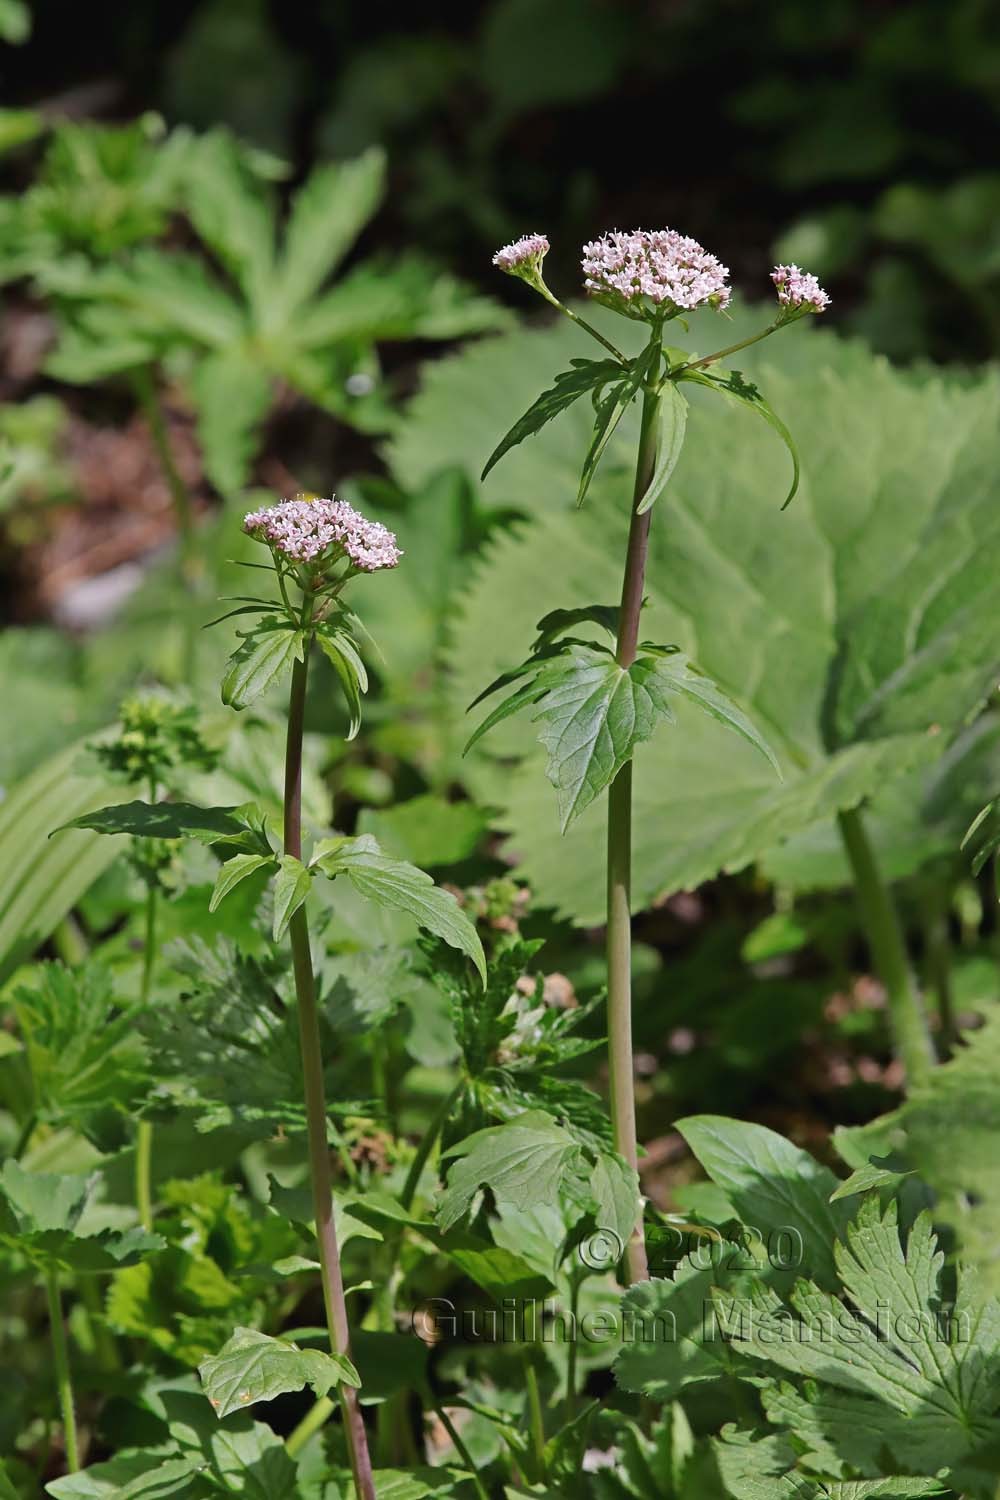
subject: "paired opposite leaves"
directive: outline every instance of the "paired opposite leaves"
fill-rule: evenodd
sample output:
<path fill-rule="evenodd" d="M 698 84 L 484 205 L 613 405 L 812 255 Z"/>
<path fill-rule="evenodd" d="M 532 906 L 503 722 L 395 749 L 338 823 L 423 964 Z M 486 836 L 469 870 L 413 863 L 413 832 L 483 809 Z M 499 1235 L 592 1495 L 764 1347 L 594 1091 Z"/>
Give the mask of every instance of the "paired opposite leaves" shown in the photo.
<path fill-rule="evenodd" d="M 529 705 L 538 705 L 532 720 L 541 725 L 537 736 L 548 752 L 546 773 L 557 792 L 560 822 L 563 831 L 613 780 L 639 744 L 649 739 L 660 722 L 673 723 L 672 697 L 686 698 L 750 742 L 778 769 L 772 752 L 749 720 L 714 683 L 695 670 L 681 653 L 644 644 L 641 655 L 625 669 L 606 647 L 572 640 L 554 644 L 544 621 L 539 624 L 539 646 L 533 658 L 487 689 L 487 696 L 503 684 L 523 679 L 513 693 L 491 712 L 469 740 L 467 750 L 493 726 Z M 557 629 L 580 620 L 585 611 L 564 611 Z"/>

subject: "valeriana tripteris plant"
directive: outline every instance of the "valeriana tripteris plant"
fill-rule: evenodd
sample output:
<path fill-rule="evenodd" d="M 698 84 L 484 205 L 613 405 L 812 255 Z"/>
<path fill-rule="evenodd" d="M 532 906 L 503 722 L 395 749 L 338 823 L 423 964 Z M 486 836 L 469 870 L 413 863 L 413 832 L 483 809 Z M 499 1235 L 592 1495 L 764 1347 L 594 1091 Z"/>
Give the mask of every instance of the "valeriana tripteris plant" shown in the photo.
<path fill-rule="evenodd" d="M 315 877 L 345 877 L 364 899 L 411 914 L 420 926 L 467 955 L 485 980 L 485 958 L 473 924 L 454 898 L 413 865 L 385 856 L 372 836 L 318 838 L 304 861 L 301 807 L 301 775 L 306 692 L 311 647 L 317 643 L 336 669 L 350 714 L 349 736 L 357 732 L 367 678 L 357 642 L 362 622 L 344 600 L 344 589 L 357 578 L 395 567 L 402 557 L 392 533 L 334 498 L 298 498 L 247 514 L 243 530 L 269 548 L 269 563 L 250 565 L 273 571 L 278 597 L 241 597 L 225 617 L 255 617 L 229 661 L 222 683 L 223 702 L 240 711 L 278 681 L 289 681 L 282 847 L 275 850 L 265 816 L 254 804 L 233 808 L 202 808 L 179 802 L 136 802 L 86 815 L 72 826 L 158 837 L 193 836 L 214 847 L 223 860 L 209 906 L 213 910 L 242 880 L 261 870 L 273 875 L 273 937 L 290 942 L 299 1024 L 314 1214 L 331 1355 L 321 1355 L 251 1330 L 239 1329 L 221 1352 L 200 1367 L 206 1392 L 219 1416 L 308 1383 L 320 1396 L 337 1387 L 358 1500 L 374 1500 L 375 1490 L 365 1428 L 356 1394 L 359 1379 L 350 1358 L 350 1334 L 334 1216 L 320 1028 L 306 905 Z"/>
<path fill-rule="evenodd" d="M 606 788 L 608 792 L 607 898 L 608 1021 L 612 1124 L 616 1149 L 635 1168 L 637 1159 L 631 1032 L 630 891 L 632 792 L 631 763 L 637 744 L 649 739 L 660 722 L 672 722 L 671 698 L 683 696 L 749 740 L 778 767 L 768 747 L 738 708 L 673 646 L 640 641 L 639 631 L 651 511 L 673 473 L 683 445 L 688 406 L 682 387 L 689 382 L 736 399 L 765 420 L 789 448 L 793 471 L 786 506 L 797 490 L 800 466 L 790 434 L 757 388 L 735 371 L 719 375 L 713 365 L 808 314 L 822 312 L 830 301 L 814 277 L 794 266 L 777 266 L 772 275 L 778 301 L 775 317 L 754 336 L 700 358 L 665 344 L 665 326 L 697 307 L 725 310 L 731 298 L 726 267 L 692 238 L 668 230 L 609 233 L 582 248 L 585 291 L 602 305 L 649 328 L 648 340 L 640 355 L 628 359 L 611 340 L 559 300 L 544 282 L 543 262 L 550 245 L 543 235 L 531 234 L 497 251 L 493 264 L 526 283 L 595 338 L 610 357 L 574 360 L 504 437 L 486 464 L 484 476 L 505 453 L 586 394 L 596 411 L 593 436 L 583 464 L 577 499 L 581 504 L 612 434 L 634 400 L 642 403 L 630 526 L 620 605 L 587 604 L 546 614 L 529 659 L 490 685 L 480 698 L 511 685 L 515 691 L 486 717 L 470 744 L 501 720 L 531 704 L 549 757 L 548 774 L 556 788 L 563 829 Z M 629 1281 L 648 1275 L 641 1225 L 637 1227 L 626 1252 Z M 597 624 L 610 639 L 583 639 L 575 632 L 583 624 Z"/>

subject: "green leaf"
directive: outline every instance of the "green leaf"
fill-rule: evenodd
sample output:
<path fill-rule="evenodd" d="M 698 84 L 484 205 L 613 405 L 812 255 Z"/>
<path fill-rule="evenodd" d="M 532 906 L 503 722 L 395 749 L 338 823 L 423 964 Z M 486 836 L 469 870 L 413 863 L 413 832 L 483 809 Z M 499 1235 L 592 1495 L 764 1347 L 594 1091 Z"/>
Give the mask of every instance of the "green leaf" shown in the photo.
<path fill-rule="evenodd" d="M 870 1454 L 887 1448 L 898 1464 L 938 1476 L 944 1466 L 965 1462 L 980 1448 L 1000 1438 L 1000 1424 L 995 1415 L 1000 1379 L 997 1340 L 1000 1329 L 1000 1304 L 984 1296 L 970 1275 L 959 1270 L 955 1305 L 944 1303 L 941 1273 L 944 1257 L 938 1250 L 928 1213 L 920 1214 L 902 1245 L 895 1202 L 883 1214 L 875 1195 L 865 1200 L 837 1255 L 837 1268 L 849 1303 L 809 1282 L 799 1281 L 786 1304 L 774 1291 L 758 1284 L 751 1302 L 740 1305 L 716 1291 L 715 1300 L 736 1352 L 833 1389 L 825 1414 L 821 1395 L 813 1417 L 826 1426 L 826 1439 L 841 1443 L 840 1459 L 851 1462 L 852 1430 L 864 1424 L 872 1430 Z M 848 1393 L 850 1417 L 845 1423 L 837 1404 L 840 1391 Z M 812 1385 L 802 1389 L 812 1399 Z"/>
<path fill-rule="evenodd" d="M 543 392 L 507 433 L 491 454 L 482 472 L 483 480 L 505 454 L 535 433 L 589 391 L 593 391 L 620 375 L 622 366 L 613 360 L 589 360 L 575 359 L 572 368 L 558 375 L 552 388 Z"/>
<path fill-rule="evenodd" d="M 316 638 L 322 650 L 333 666 L 342 685 L 350 716 L 348 741 L 355 739 L 361 724 L 361 694 L 368 690 L 367 672 L 353 640 L 346 630 L 325 623 L 317 629 Z"/>
<path fill-rule="evenodd" d="M 598 1155 L 588 1183 L 596 1205 L 596 1224 L 598 1228 L 612 1230 L 623 1247 L 627 1243 L 642 1214 L 642 1202 L 638 1173 L 620 1157 L 606 1151 Z"/>
<path fill-rule="evenodd" d="M 220 1419 L 257 1402 L 272 1399 L 281 1394 L 298 1391 L 309 1385 L 319 1398 L 341 1383 L 357 1388 L 360 1383 L 357 1371 L 345 1356 L 300 1349 L 291 1341 L 270 1337 L 250 1328 L 237 1328 L 233 1336 L 218 1354 L 204 1361 L 199 1368 L 205 1393 Z"/>
<path fill-rule="evenodd" d="M 293 199 L 269 310 L 269 323 L 278 327 L 319 290 L 326 279 L 332 274 L 378 206 L 384 190 L 385 160 L 383 151 L 373 147 L 354 160 L 316 167 Z"/>
<path fill-rule="evenodd" d="M 198 431 L 208 478 L 224 497 L 238 494 L 246 483 L 259 443 L 259 429 L 270 408 L 272 396 L 272 378 L 250 348 L 236 346 L 211 353 L 198 362 L 192 380 L 192 391 L 198 412 Z"/>
<path fill-rule="evenodd" d="M 244 636 L 241 644 L 230 658 L 222 683 L 222 703 L 239 711 L 253 703 L 264 691 L 278 683 L 291 669 L 293 661 L 304 659 L 304 637 L 301 631 L 291 628 L 288 621 L 279 616 L 268 616 Z"/>
<path fill-rule="evenodd" d="M 542 724 L 538 738 L 549 752 L 546 773 L 557 791 L 561 832 L 612 782 L 639 744 L 649 739 L 660 722 L 674 723 L 670 695 L 687 697 L 748 740 L 778 769 L 774 755 L 748 720 L 712 682 L 690 667 L 685 658 L 675 653 L 642 654 L 626 669 L 610 653 L 579 643 L 565 643 L 562 648 L 544 647 L 537 657 L 507 676 L 509 681 L 524 673 L 528 680 L 488 715 L 468 742 L 467 751 L 491 728 L 529 704 L 539 704 L 532 721 Z"/>
<path fill-rule="evenodd" d="M 585 457 L 577 492 L 576 504 L 582 506 L 600 460 L 618 425 L 635 395 L 635 387 L 631 382 L 626 381 L 617 384 L 597 402 L 595 422 L 590 444 Z"/>
<path fill-rule="evenodd" d="M 243 839 L 247 831 L 245 825 L 236 814 L 239 809 L 226 807 L 206 808 L 183 802 L 161 802 L 153 804 L 137 800 L 102 808 L 83 814 L 53 832 L 71 828 L 82 828 L 109 835 L 129 834 L 134 837 L 163 839 L 198 838 L 207 844 L 223 839 Z"/>
<path fill-rule="evenodd" d="M 214 912 L 225 897 L 243 880 L 261 868 L 271 867 L 274 862 L 271 856 L 256 854 L 237 854 L 223 864 L 215 883 L 209 903 L 209 911 Z"/>
<path fill-rule="evenodd" d="M 244 155 L 231 137 L 223 131 L 214 131 L 199 140 L 185 177 L 186 206 L 199 235 L 239 284 L 252 308 L 261 310 L 273 277 L 275 230 L 274 211 L 260 182 L 250 172 Z"/>
<path fill-rule="evenodd" d="M 704 371 L 696 371 L 679 378 L 686 380 L 693 380 L 712 389 L 719 390 L 743 403 L 760 416 L 779 436 L 787 448 L 793 464 L 793 475 L 791 487 L 780 509 L 786 509 L 798 490 L 800 479 L 800 462 L 791 433 L 761 394 L 756 386 L 745 381 L 740 372 L 735 371 L 723 378 Z"/>
<path fill-rule="evenodd" d="M 725 1192 L 743 1223 L 760 1232 L 766 1242 L 769 1233 L 791 1230 L 801 1240 L 803 1265 L 822 1285 L 836 1285 L 835 1245 L 847 1215 L 831 1206 L 830 1199 L 839 1184 L 833 1173 L 804 1151 L 766 1127 L 719 1116 L 703 1115 L 684 1118 L 676 1126 L 712 1181 Z"/>
<path fill-rule="evenodd" d="M 996 1251 L 1000 1229 L 1000 1160 L 994 1146 L 1000 1123 L 1000 1107 L 995 1082 L 1000 1064 L 1000 1019 L 990 1006 L 982 1026 L 965 1032 L 953 1059 L 932 1070 L 925 1081 L 913 1087 L 901 1109 L 879 1121 L 881 1139 L 876 1139 L 873 1126 L 838 1131 L 838 1149 L 849 1148 L 873 1171 L 886 1164 L 884 1159 L 891 1150 L 889 1165 L 915 1169 L 935 1194 L 935 1217 L 956 1235 L 963 1263 L 976 1268 L 992 1294 L 1000 1293 L 1000 1271 Z"/>
<path fill-rule="evenodd" d="M 555 1200 L 567 1171 L 580 1165 L 580 1149 L 573 1136 L 541 1111 L 523 1113 L 515 1122 L 478 1131 L 444 1154 L 445 1159 L 455 1158 L 448 1171 L 447 1185 L 438 1205 L 437 1220 L 443 1230 L 450 1230 L 468 1215 L 482 1187 L 489 1187 L 494 1196 L 522 1209 Z"/>
<path fill-rule="evenodd" d="M 430 876 L 413 865 L 385 856 L 372 836 L 365 835 L 354 839 L 328 839 L 317 845 L 311 861 L 333 879 L 343 873 L 364 898 L 380 906 L 405 911 L 415 918 L 419 925 L 471 958 L 484 982 L 486 977 L 485 958 L 474 924 L 461 908 L 452 894 L 435 886 Z"/>
<path fill-rule="evenodd" d="M 680 456 L 683 447 L 686 428 L 688 404 L 675 381 L 668 381 L 661 392 L 659 419 L 660 424 L 657 460 L 649 486 L 636 508 L 638 514 L 645 514 L 657 501 L 669 482 Z"/>
<path fill-rule="evenodd" d="M 134 1228 L 122 1233 L 109 1229 L 86 1236 L 75 1232 L 96 1186 L 98 1178 L 27 1172 L 15 1159 L 9 1158 L 0 1173 L 0 1242 L 21 1253 L 42 1270 L 71 1270 L 79 1274 L 94 1274 L 132 1265 L 165 1245 L 162 1237 Z"/>
<path fill-rule="evenodd" d="M 310 892 L 312 879 L 309 869 L 293 856 L 285 855 L 280 858 L 274 889 L 273 937 L 276 942 L 283 939 L 293 915 L 305 902 Z"/>
<path fill-rule="evenodd" d="M 89 1465 L 86 1469 L 49 1482 L 44 1491 L 56 1500 L 175 1500 L 185 1500 L 197 1494 L 198 1468 L 188 1459 L 168 1457 L 168 1449 L 123 1452 L 109 1460 Z"/>
<path fill-rule="evenodd" d="M 115 993 L 111 972 L 93 959 L 72 970 L 56 963 L 45 964 L 14 988 L 11 1001 L 30 1067 L 35 1110 L 41 1120 L 59 1124 L 69 1121 L 85 1125 L 88 1117 L 113 1109 L 130 1110 L 148 1087 L 150 1072 L 148 1052 L 136 1025 L 136 1010 Z"/>
<path fill-rule="evenodd" d="M 85 742 L 77 742 L 47 760 L 11 789 L 0 804 L 0 979 L 5 979 L 40 947 L 93 882 L 117 859 L 124 845 L 88 832 L 71 832 L 52 842 L 47 837 L 58 822 L 101 806 L 113 797 L 128 795 L 105 774 L 83 773 L 78 767 Z"/>

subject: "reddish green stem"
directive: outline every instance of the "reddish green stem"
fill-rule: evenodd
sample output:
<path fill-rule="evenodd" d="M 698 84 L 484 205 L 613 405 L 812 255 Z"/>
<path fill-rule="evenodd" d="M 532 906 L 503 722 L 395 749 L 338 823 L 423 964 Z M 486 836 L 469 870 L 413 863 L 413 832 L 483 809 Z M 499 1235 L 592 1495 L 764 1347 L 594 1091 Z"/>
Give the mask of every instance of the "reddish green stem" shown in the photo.
<path fill-rule="evenodd" d="M 334 1352 L 350 1355 L 350 1338 L 341 1265 L 334 1215 L 320 1031 L 306 908 L 300 907 L 289 924 L 298 1011 L 314 1212 L 328 1330 Z M 308 656 L 308 643 L 302 659 L 294 664 L 291 684 L 286 749 L 284 818 L 284 853 L 301 860 L 301 771 Z M 357 1500 L 376 1500 L 365 1426 L 355 1390 L 341 1385 L 339 1396 Z"/>

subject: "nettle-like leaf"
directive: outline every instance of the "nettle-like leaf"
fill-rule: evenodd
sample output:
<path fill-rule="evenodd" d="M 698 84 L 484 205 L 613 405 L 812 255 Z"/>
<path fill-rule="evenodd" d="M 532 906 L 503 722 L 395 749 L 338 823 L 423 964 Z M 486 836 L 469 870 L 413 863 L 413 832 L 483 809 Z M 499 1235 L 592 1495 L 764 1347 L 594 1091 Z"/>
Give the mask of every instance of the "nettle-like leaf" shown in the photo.
<path fill-rule="evenodd" d="M 31 981 L 15 987 L 10 1001 L 24 1045 L 35 1112 L 45 1121 L 83 1123 L 95 1113 L 109 1108 L 128 1109 L 149 1081 L 149 1056 L 131 1009 L 114 996 L 110 971 L 93 961 L 71 971 L 59 963 L 41 965 Z"/>
<path fill-rule="evenodd" d="M 760 1283 L 740 1306 L 720 1290 L 714 1293 L 719 1321 L 730 1333 L 734 1351 L 798 1377 L 802 1385 L 766 1381 L 762 1395 L 769 1418 L 806 1448 L 807 1466 L 841 1479 L 846 1471 L 874 1478 L 884 1473 L 882 1453 L 888 1451 L 899 1466 L 930 1476 L 973 1458 L 977 1451 L 1000 1438 L 996 1409 L 1000 1393 L 1000 1304 L 985 1297 L 972 1274 L 958 1270 L 954 1305 L 948 1301 L 940 1280 L 944 1257 L 937 1247 L 928 1212 L 920 1214 L 902 1245 L 895 1202 L 883 1213 L 875 1195 L 866 1199 L 836 1254 L 844 1300 L 809 1281 L 800 1281 L 786 1300 Z"/>
<path fill-rule="evenodd" d="M 186 981 L 179 1004 L 148 1014 L 141 1024 L 152 1053 L 157 1057 L 160 1088 L 179 1108 L 192 1112 L 197 1129 L 205 1132 L 236 1125 L 253 1136 L 268 1137 L 278 1130 L 301 1132 L 306 1126 L 297 1017 L 278 993 L 271 975 L 258 963 L 241 955 L 224 939 L 211 948 L 198 938 L 171 946 L 166 955 Z M 342 1083 L 331 1071 L 327 1080 L 332 1116 L 367 1112 L 365 1102 L 346 1097 Z"/>
<path fill-rule="evenodd" d="M 277 381 L 287 382 L 313 403 L 362 428 L 385 428 L 389 406 L 380 392 L 352 396 L 349 376 L 374 366 L 374 347 L 383 340 L 452 337 L 505 325 L 510 319 L 498 306 L 417 257 L 357 266 L 331 289 L 328 284 L 382 199 L 385 183 L 385 157 L 374 148 L 353 161 L 318 166 L 294 195 L 281 232 L 273 189 L 259 178 L 238 145 L 219 130 L 191 144 L 183 179 L 187 212 L 205 247 L 226 278 L 210 273 L 195 256 L 149 247 L 113 264 L 53 267 L 45 285 L 62 309 L 63 334 L 49 364 L 57 378 L 81 382 L 148 365 L 167 354 L 183 354 L 209 475 L 223 493 L 235 493 L 245 484 Z"/>
<path fill-rule="evenodd" d="M 315 847 L 310 864 L 332 879 L 345 876 L 362 897 L 382 907 L 404 911 L 414 917 L 418 925 L 471 958 L 484 983 L 486 978 L 485 956 L 475 926 L 451 893 L 436 886 L 430 876 L 407 862 L 393 859 L 383 853 L 372 835 L 362 835 L 355 838 L 334 838 L 321 840 Z"/>
<path fill-rule="evenodd" d="M 540 1109 L 570 1123 L 580 1138 L 603 1149 L 611 1144 L 610 1130 L 602 1100 L 584 1081 L 564 1076 L 562 1069 L 601 1046 L 604 1038 L 579 1035 L 579 1029 L 600 1003 L 600 996 L 588 1005 L 561 1006 L 546 1003 L 542 976 L 532 971 L 532 960 L 542 942 L 513 941 L 497 948 L 489 965 L 485 990 L 473 981 L 466 965 L 438 940 L 426 939 L 422 942 L 430 980 L 445 995 L 469 1082 L 453 1110 L 465 1130 L 514 1118 L 527 1110 Z M 534 979 L 533 988 L 526 994 L 528 976 Z"/>
<path fill-rule="evenodd" d="M 109 1325 L 118 1333 L 145 1341 L 171 1361 L 193 1369 L 229 1338 L 235 1324 L 249 1324 L 261 1316 L 264 1295 L 276 1281 L 276 1268 L 301 1247 L 298 1231 L 274 1215 L 257 1213 L 237 1189 L 213 1173 L 162 1182 L 158 1188 L 157 1227 L 167 1246 L 154 1258 L 115 1273 L 105 1303 Z"/>
<path fill-rule="evenodd" d="M 741 739 L 677 702 L 677 728 L 635 760 L 632 897 L 636 907 L 763 857 L 787 839 L 884 790 L 893 778 L 936 761 L 994 686 L 999 653 L 991 582 L 1000 567 L 1000 522 L 994 478 L 1000 455 L 1000 382 L 991 374 L 971 383 L 939 377 L 916 383 L 853 345 L 798 328 L 767 342 L 765 354 L 742 356 L 746 379 L 760 382 L 794 433 L 804 460 L 797 503 L 780 516 L 784 456 L 764 427 L 744 414 L 744 404 L 716 403 L 695 382 L 683 453 L 671 480 L 669 510 L 652 525 L 642 629 L 649 639 L 676 642 L 760 728 L 781 764 L 783 783 Z M 635 432 L 612 445 L 601 468 L 602 504 L 572 513 L 582 432 L 571 410 L 489 475 L 483 500 L 526 508 L 519 496 L 544 496 L 548 511 L 494 541 L 455 615 L 450 658 L 455 722 L 483 684 L 529 653 L 539 598 L 565 604 L 580 596 L 618 598 L 628 525 Z M 554 905 L 584 924 L 601 919 L 603 822 L 592 811 L 573 822 L 563 840 L 539 760 L 516 726 L 500 725 L 488 745 L 468 758 L 466 775 L 479 801 L 499 808 L 495 819 L 519 857 L 518 871 Z M 429 423 L 419 442 L 435 441 L 437 464 L 471 463 L 470 442 L 483 440 L 482 390 L 504 388 L 506 402 L 537 376 L 545 349 L 561 363 L 570 335 L 545 332 L 505 339 L 447 362 L 413 410 Z M 409 427 L 395 442 L 396 461 L 428 462 Z"/>
<path fill-rule="evenodd" d="M 1000 1293 L 1000 1263 L 996 1254 L 1000 1224 L 1000 1160 L 994 1147 L 1000 1125 L 1000 1109 L 995 1082 L 1000 1064 L 1000 1019 L 988 1012 L 981 1028 L 967 1031 L 951 1060 L 930 1071 L 927 1078 L 912 1088 L 902 1108 L 868 1126 L 837 1131 L 836 1145 L 853 1164 L 860 1162 L 873 1172 L 891 1151 L 890 1162 L 899 1169 L 915 1169 L 936 1195 L 935 1218 L 955 1232 L 964 1262 L 975 1267 L 992 1293 Z"/>
<path fill-rule="evenodd" d="M 11 1157 L 0 1172 L 0 1242 L 20 1252 L 40 1270 L 71 1270 L 78 1274 L 95 1274 L 134 1264 L 150 1253 L 163 1248 L 163 1238 L 136 1228 L 123 1232 L 107 1229 L 95 1234 L 77 1234 L 77 1228 L 99 1179 L 29 1172 Z"/>
<path fill-rule="evenodd" d="M 539 622 L 539 638 L 534 656 L 487 688 L 481 699 L 516 681 L 516 690 L 489 714 L 467 743 L 467 751 L 491 728 L 528 706 L 536 707 L 531 719 L 541 725 L 537 736 L 549 754 L 545 774 L 556 789 L 562 833 L 611 782 L 633 755 L 637 745 L 649 739 L 660 722 L 675 723 L 671 699 L 686 698 L 751 742 L 777 768 L 775 757 L 749 720 L 712 682 L 690 665 L 682 654 L 644 642 L 635 661 L 627 668 L 620 665 L 608 646 L 571 639 L 556 643 L 555 634 L 578 621 L 583 611 L 562 611 L 561 626 Z"/>
<path fill-rule="evenodd" d="M 948 1493 L 937 1480 L 898 1476 L 873 1480 L 854 1480 L 842 1481 L 817 1478 L 796 1469 L 797 1449 L 789 1439 L 780 1435 L 762 1436 L 740 1431 L 730 1424 L 723 1428 L 721 1439 L 712 1444 L 720 1473 L 728 1493 L 736 1500 L 877 1500 L 916 1500 Z"/>
<path fill-rule="evenodd" d="M 301 1349 L 291 1341 L 272 1337 L 248 1328 L 238 1328 L 219 1354 L 204 1361 L 199 1368 L 205 1392 L 218 1417 L 223 1418 L 256 1402 L 270 1400 L 281 1394 L 298 1391 L 309 1385 L 317 1396 L 323 1396 L 340 1384 L 356 1387 L 361 1383 L 355 1367 L 346 1356 Z"/>
<path fill-rule="evenodd" d="M 637 1175 L 622 1159 L 579 1137 L 542 1110 L 527 1110 L 503 1125 L 479 1130 L 445 1152 L 443 1159 L 452 1162 L 437 1210 L 437 1222 L 446 1232 L 474 1214 L 487 1187 L 495 1203 L 520 1211 L 566 1199 L 575 1205 L 577 1221 L 588 1215 L 598 1228 L 609 1230 L 624 1246 L 642 1212 Z"/>

